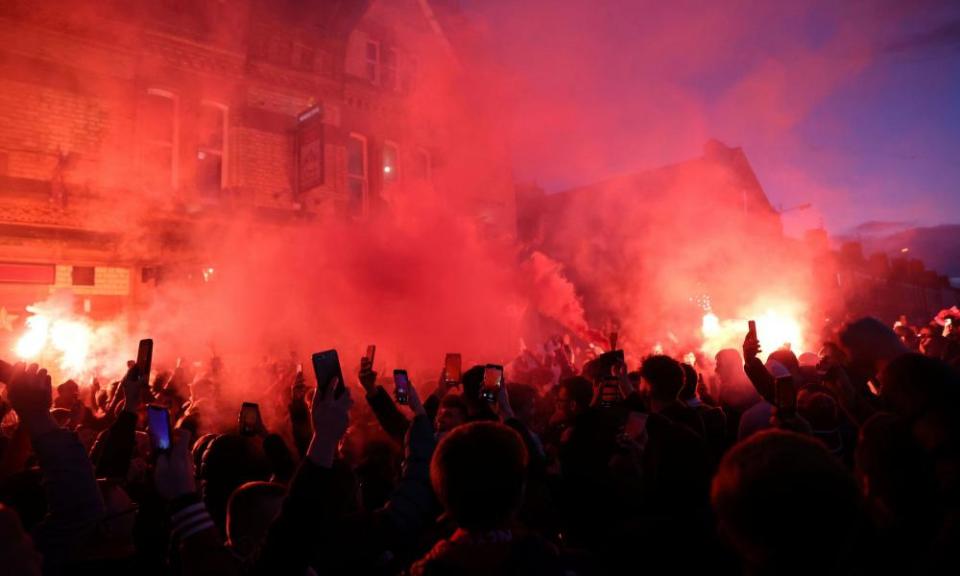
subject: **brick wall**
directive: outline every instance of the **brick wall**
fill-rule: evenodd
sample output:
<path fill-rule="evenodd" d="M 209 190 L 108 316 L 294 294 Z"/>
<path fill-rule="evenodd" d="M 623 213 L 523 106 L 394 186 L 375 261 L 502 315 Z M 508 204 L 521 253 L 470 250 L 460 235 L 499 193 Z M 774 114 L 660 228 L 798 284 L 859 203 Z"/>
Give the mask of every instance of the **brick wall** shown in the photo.
<path fill-rule="evenodd" d="M 131 291 L 131 269 L 118 267 L 106 267 L 96 266 L 94 272 L 94 286 L 74 286 L 72 282 L 72 274 L 73 266 L 67 265 L 57 265 L 55 282 L 50 288 L 51 293 L 58 290 L 67 289 L 77 295 L 122 296 L 128 296 Z"/>

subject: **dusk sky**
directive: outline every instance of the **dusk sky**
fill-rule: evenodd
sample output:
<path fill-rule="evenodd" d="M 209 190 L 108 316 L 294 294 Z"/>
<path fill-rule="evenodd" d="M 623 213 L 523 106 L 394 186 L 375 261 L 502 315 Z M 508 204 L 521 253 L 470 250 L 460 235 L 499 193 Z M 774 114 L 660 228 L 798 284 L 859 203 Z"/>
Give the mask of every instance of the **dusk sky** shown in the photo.
<path fill-rule="evenodd" d="M 721 1 L 646 2 L 639 0 L 464 0 L 463 7 L 476 18 L 493 52 L 494 66 L 508 82 L 501 95 L 510 111 L 509 134 L 517 180 L 536 181 L 550 192 L 597 181 L 617 174 L 661 166 L 699 155 L 706 140 L 712 137 L 744 149 L 772 203 L 786 208 L 810 202 L 814 208 L 784 215 L 787 231 L 795 234 L 822 222 L 834 234 L 873 219 L 923 225 L 960 222 L 960 17 L 960 1 L 798 2 Z"/>

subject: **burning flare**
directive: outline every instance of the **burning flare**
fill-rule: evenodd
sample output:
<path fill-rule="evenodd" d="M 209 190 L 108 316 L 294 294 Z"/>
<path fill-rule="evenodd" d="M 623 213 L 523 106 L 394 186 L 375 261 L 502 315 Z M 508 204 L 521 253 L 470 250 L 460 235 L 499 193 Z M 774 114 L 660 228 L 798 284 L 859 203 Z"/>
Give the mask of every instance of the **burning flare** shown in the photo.
<path fill-rule="evenodd" d="M 740 349 L 747 331 L 748 319 L 755 319 L 757 326 L 757 334 L 765 356 L 781 347 L 791 348 L 798 354 L 804 350 L 803 329 L 798 319 L 802 317 L 794 304 L 768 306 L 762 313 L 745 314 L 743 318 L 720 320 L 712 311 L 703 316 L 701 329 L 704 340 L 702 348 L 704 352 L 713 355 L 723 348 Z M 764 309 L 757 306 L 754 311 Z"/>
<path fill-rule="evenodd" d="M 32 314 L 26 321 L 26 331 L 19 339 L 13 348 L 16 356 L 25 361 L 56 361 L 61 370 L 68 374 L 77 375 L 90 368 L 91 349 L 94 338 L 94 330 L 85 320 L 69 318 L 50 310 L 44 310 L 36 306 L 28 306 L 27 311 Z"/>

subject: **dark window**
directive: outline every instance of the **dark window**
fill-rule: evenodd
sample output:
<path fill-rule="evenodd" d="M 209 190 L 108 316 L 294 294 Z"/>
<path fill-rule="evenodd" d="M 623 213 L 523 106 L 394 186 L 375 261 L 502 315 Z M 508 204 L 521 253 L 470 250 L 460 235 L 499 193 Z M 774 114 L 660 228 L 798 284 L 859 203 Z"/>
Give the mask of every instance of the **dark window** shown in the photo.
<path fill-rule="evenodd" d="M 366 75 L 368 80 L 375 84 L 379 82 L 380 66 L 380 44 L 375 41 L 367 41 L 366 48 Z"/>
<path fill-rule="evenodd" d="M 176 95 L 166 91 L 150 89 L 145 96 L 140 111 L 141 116 L 142 144 L 141 156 L 144 181 L 150 189 L 163 190 L 175 187 L 177 178 L 177 122 L 178 104 Z"/>
<path fill-rule="evenodd" d="M 71 273 L 72 285 L 77 286 L 95 286 L 95 268 L 91 266 L 73 266 Z"/>
<path fill-rule="evenodd" d="M 198 119 L 198 143 L 196 175 L 196 186 L 202 195 L 214 197 L 218 195 L 223 186 L 224 178 L 225 136 L 227 107 L 211 102 L 202 102 L 200 109 L 200 115 Z"/>

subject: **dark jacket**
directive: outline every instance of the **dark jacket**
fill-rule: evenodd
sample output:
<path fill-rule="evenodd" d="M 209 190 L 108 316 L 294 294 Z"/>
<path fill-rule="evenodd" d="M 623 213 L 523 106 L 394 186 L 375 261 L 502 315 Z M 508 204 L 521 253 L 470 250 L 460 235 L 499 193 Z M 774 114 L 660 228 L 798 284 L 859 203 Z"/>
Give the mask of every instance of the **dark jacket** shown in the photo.
<path fill-rule="evenodd" d="M 453 536 L 436 544 L 428 554 L 413 565 L 410 572 L 412 576 L 439 576 L 443 575 L 484 576 L 489 574 L 537 576 L 559 575 L 563 573 L 557 550 L 553 545 L 536 535 L 515 536 L 509 531 L 494 533 L 481 538 L 472 537 L 459 530 Z"/>

